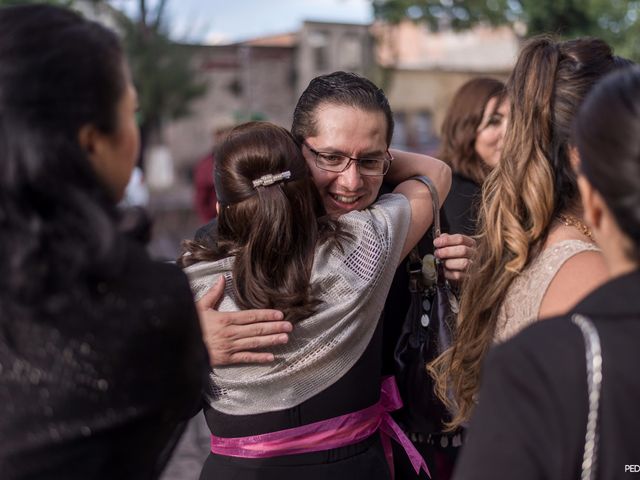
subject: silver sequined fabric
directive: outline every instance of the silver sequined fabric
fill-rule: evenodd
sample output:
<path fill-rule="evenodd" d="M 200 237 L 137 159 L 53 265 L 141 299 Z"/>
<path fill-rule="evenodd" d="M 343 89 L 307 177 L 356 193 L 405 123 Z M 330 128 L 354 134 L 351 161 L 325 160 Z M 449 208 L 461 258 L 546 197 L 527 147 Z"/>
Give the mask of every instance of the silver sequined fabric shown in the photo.
<path fill-rule="evenodd" d="M 338 219 L 343 229 L 355 237 L 342 243 L 343 250 L 327 245 L 320 246 L 316 249 L 311 279 L 314 292 L 322 302 L 316 314 L 295 324 L 288 344 L 271 348 L 277 359 L 272 364 L 258 365 L 241 365 L 216 368 L 211 371 L 207 400 L 212 407 L 226 414 L 239 415 L 255 414 L 291 408 L 311 398 L 341 378 L 355 363 L 364 351 L 374 332 L 397 266 L 406 237 L 411 215 L 409 203 L 403 195 L 391 194 L 382 197 L 367 210 L 348 213 Z M 219 308 L 222 312 L 239 310 L 234 301 L 231 272 L 234 258 L 227 258 L 216 262 L 200 262 L 186 269 L 194 295 L 199 299 L 223 274 L 226 281 L 225 296 Z"/>

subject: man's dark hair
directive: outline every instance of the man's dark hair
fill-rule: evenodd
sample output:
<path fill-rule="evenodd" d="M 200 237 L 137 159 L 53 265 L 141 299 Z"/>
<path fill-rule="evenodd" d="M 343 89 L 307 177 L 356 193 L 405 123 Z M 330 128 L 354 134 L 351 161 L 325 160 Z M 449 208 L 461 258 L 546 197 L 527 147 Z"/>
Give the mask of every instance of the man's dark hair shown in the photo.
<path fill-rule="evenodd" d="M 388 101 L 382 89 L 378 88 L 375 84 L 366 78 L 354 73 L 338 71 L 333 73 L 316 77 L 310 83 L 299 99 L 294 111 L 293 120 L 291 131 L 296 141 L 300 143 L 307 138 L 313 136 L 316 132 L 315 113 L 319 105 L 333 104 L 352 107 L 373 112 L 382 112 L 385 116 L 387 123 L 386 143 L 389 147 L 393 135 L 394 125 L 392 112 Z"/>

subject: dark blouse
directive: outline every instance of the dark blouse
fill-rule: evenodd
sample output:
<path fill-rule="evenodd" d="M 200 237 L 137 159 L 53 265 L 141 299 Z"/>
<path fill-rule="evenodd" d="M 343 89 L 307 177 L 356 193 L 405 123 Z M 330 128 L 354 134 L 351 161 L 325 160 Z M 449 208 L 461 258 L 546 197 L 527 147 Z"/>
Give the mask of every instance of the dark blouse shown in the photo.
<path fill-rule="evenodd" d="M 182 431 L 185 420 L 197 410 L 208 364 L 193 300 L 186 277 L 176 266 L 151 261 L 142 247 L 125 239 L 126 267 L 117 278 L 102 283 L 77 285 L 66 294 L 73 300 L 62 306 L 58 313 L 47 318 L 28 318 L 18 322 L 6 317 L 1 319 L 0 342 L 0 473 L 1 479 L 149 479 L 158 477 Z"/>
<path fill-rule="evenodd" d="M 450 192 L 442 206 L 442 210 L 446 216 L 449 224 L 449 229 L 445 232 L 454 234 L 458 233 L 470 236 L 474 235 L 476 231 L 478 208 L 481 192 L 481 187 L 477 184 L 468 178 L 458 174 L 453 174 Z"/>
<path fill-rule="evenodd" d="M 479 397 L 480 401 L 471 423 L 468 437 L 454 478 L 458 480 L 469 479 L 559 479 L 579 478 L 584 447 L 588 406 L 585 348 L 581 330 L 566 316 L 538 322 L 490 353 L 484 369 L 484 378 Z M 640 272 L 636 271 L 610 281 L 585 298 L 572 310 L 593 320 L 600 336 L 603 360 L 603 377 L 599 419 L 598 479 L 626 478 L 625 465 L 640 464 L 640 416 L 637 411 L 640 399 Z"/>

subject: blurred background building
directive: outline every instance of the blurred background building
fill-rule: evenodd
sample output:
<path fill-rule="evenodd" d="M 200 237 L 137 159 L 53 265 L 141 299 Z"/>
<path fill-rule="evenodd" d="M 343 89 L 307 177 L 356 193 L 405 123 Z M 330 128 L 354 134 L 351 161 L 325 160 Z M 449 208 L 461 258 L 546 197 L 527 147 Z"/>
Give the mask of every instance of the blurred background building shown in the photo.
<path fill-rule="evenodd" d="M 430 154 L 437 148 L 439 128 L 449 102 L 457 88 L 472 76 L 485 75 L 506 79 L 523 38 L 546 31 L 565 37 L 588 35 L 602 37 L 616 48 L 616 53 L 639 60 L 640 46 L 636 40 L 640 30 L 640 2 L 599 0 L 560 2 L 553 0 L 359 0 L 274 0 L 268 3 L 261 0 L 180 0 L 47 0 L 53 3 L 69 4 L 121 33 L 140 98 L 143 153 L 138 164 L 144 174 L 135 181 L 144 181 L 149 190 L 148 208 L 156 219 L 151 251 L 157 258 L 172 259 L 178 254 L 180 239 L 190 238 L 203 219 L 196 215 L 194 205 L 194 166 L 201 165 L 197 176 L 205 178 L 215 142 L 232 126 L 248 120 L 267 120 L 289 128 L 296 99 L 314 76 L 338 70 L 354 71 L 372 79 L 386 91 L 395 114 L 396 128 L 392 146 Z M 245 40 L 221 39 L 228 23 L 262 33 Z M 355 23 L 353 11 L 358 9 L 361 14 Z M 0 0 L 1 6 L 18 0 Z M 286 25 L 281 33 L 273 25 Z M 302 11 L 315 13 L 304 19 Z M 182 25 L 182 34 L 176 34 L 178 24 Z M 291 27 L 294 16 L 298 23 Z"/>
<path fill-rule="evenodd" d="M 395 115 L 396 129 L 393 141 L 393 147 L 432 154 L 437 147 L 439 127 L 451 97 L 460 85 L 473 76 L 490 75 L 505 79 L 518 51 L 519 41 L 512 29 L 479 27 L 463 33 L 447 32 L 430 32 L 426 26 L 407 21 L 396 25 L 377 23 L 367 25 L 347 23 L 304 21 L 298 31 L 262 37 L 225 45 L 184 44 L 180 47 L 189 52 L 197 76 L 207 85 L 206 94 L 192 101 L 191 115 L 165 123 L 163 138 L 173 160 L 174 180 L 170 186 L 163 185 L 160 191 L 152 185 L 152 209 L 155 213 L 157 233 L 166 221 L 168 230 L 192 232 L 195 225 L 193 210 L 192 173 L 195 163 L 213 147 L 212 139 L 216 131 L 250 120 L 266 120 L 290 128 L 295 102 L 313 77 L 338 70 L 352 71 L 367 76 L 383 87 L 389 98 Z M 178 236 L 155 235 L 152 249 L 157 256 L 167 257 L 177 248 Z M 153 172 L 152 160 L 147 157 L 147 171 Z"/>

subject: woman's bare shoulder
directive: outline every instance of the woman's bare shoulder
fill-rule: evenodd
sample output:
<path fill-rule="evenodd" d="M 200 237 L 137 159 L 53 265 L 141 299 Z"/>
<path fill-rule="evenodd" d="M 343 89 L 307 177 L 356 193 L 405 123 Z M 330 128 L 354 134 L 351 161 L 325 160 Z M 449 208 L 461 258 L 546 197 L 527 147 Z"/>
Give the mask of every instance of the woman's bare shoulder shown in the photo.
<path fill-rule="evenodd" d="M 539 318 L 550 317 L 566 313 L 588 294 L 607 280 L 609 275 L 602 253 L 598 250 L 584 250 L 572 256 L 564 262 L 552 280 L 542 300 L 539 312 Z"/>

